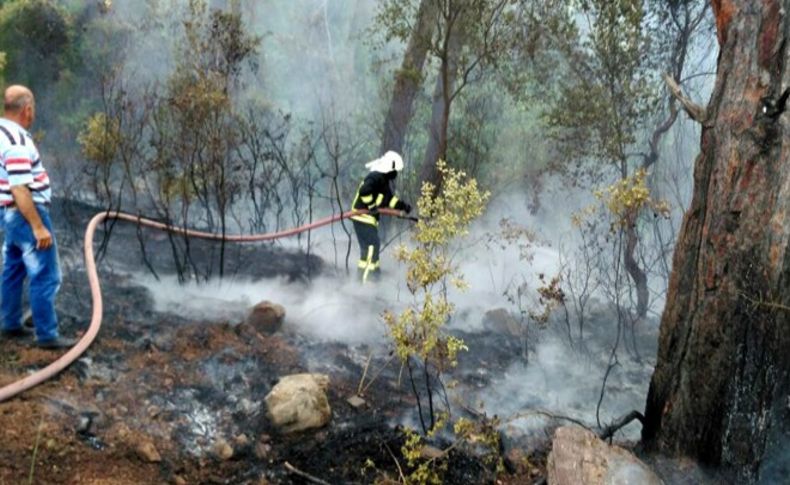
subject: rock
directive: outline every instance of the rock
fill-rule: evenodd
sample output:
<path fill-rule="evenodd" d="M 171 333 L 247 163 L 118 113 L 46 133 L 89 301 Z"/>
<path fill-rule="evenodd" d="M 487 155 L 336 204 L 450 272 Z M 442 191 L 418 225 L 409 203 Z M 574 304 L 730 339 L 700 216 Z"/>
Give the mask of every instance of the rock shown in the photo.
<path fill-rule="evenodd" d="M 321 427 L 327 424 L 331 417 L 331 411 L 325 391 L 329 383 L 329 377 L 322 374 L 297 374 L 283 377 L 265 398 L 269 418 L 275 426 L 279 427 L 283 432 L 288 433 Z"/>
<path fill-rule="evenodd" d="M 529 473 L 531 468 L 527 454 L 522 448 L 510 448 L 505 455 L 505 464 L 512 473 L 520 475 L 525 475 Z"/>
<path fill-rule="evenodd" d="M 247 447 L 250 443 L 250 441 L 246 434 L 240 434 L 233 438 L 234 445 L 238 448 L 243 448 Z"/>
<path fill-rule="evenodd" d="M 186 485 L 188 484 L 187 480 L 182 477 L 178 475 L 177 474 L 174 478 L 174 485 Z"/>
<path fill-rule="evenodd" d="M 622 448 L 606 444 L 590 431 L 576 426 L 565 426 L 557 429 L 554 434 L 552 450 L 548 458 L 547 469 L 549 485 L 626 485 L 631 484 L 652 485 L 663 485 L 661 479 L 632 453 Z"/>
<path fill-rule="evenodd" d="M 521 338 L 523 333 L 522 325 L 519 321 L 515 319 L 509 311 L 503 308 L 499 308 L 486 312 L 484 316 L 484 326 L 497 332 L 515 337 Z"/>
<path fill-rule="evenodd" d="M 259 332 L 265 334 L 273 334 L 281 328 L 285 315 L 285 311 L 284 307 L 278 304 L 267 301 L 262 301 L 254 306 L 251 310 L 247 318 L 245 323 L 249 325 Z"/>
<path fill-rule="evenodd" d="M 222 460 L 227 461 L 233 457 L 234 451 L 232 447 L 225 440 L 221 438 L 215 442 L 212 450 L 215 455 Z"/>
<path fill-rule="evenodd" d="M 263 442 L 259 442 L 255 444 L 254 453 L 257 458 L 261 460 L 265 460 L 269 458 L 272 450 L 272 448 L 270 444 Z"/>
<path fill-rule="evenodd" d="M 358 395 L 355 395 L 348 398 L 347 401 L 351 406 L 355 408 L 359 408 L 365 405 L 366 401 Z"/>
<path fill-rule="evenodd" d="M 239 401 L 236 406 L 237 410 L 245 414 L 246 415 L 250 415 L 256 411 L 256 407 L 251 400 L 242 397 Z"/>
<path fill-rule="evenodd" d="M 76 429 L 77 434 L 90 434 L 93 423 L 93 416 L 88 413 L 82 413 L 78 418 Z"/>
<path fill-rule="evenodd" d="M 158 463 L 162 461 L 162 459 L 158 451 L 153 443 L 147 439 L 143 438 L 136 444 L 135 450 L 138 456 L 143 460 L 150 463 Z"/>

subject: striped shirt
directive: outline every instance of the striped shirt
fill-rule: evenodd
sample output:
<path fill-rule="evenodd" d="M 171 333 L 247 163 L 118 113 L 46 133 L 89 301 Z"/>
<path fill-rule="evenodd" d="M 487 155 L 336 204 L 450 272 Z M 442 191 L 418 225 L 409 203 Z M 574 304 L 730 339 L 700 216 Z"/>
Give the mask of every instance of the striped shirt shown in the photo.
<path fill-rule="evenodd" d="M 0 118 L 0 206 L 7 206 L 14 203 L 14 199 L 11 193 L 11 187 L 24 185 L 30 189 L 34 203 L 50 204 L 51 192 L 49 177 L 41 161 L 39 153 L 30 134 L 18 124 L 5 118 Z"/>

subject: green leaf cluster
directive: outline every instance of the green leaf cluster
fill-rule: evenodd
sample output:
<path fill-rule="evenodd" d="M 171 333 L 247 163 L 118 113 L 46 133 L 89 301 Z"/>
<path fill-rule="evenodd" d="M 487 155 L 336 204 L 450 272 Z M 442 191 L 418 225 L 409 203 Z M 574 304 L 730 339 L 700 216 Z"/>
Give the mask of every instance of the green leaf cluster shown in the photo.
<path fill-rule="evenodd" d="M 13 0 L 5 3 L 0 8 L 0 49 L 6 53 L 6 74 L 13 73 L 13 84 L 23 84 L 31 88 L 34 93 L 43 91 L 45 87 L 62 76 L 62 71 L 75 63 L 74 40 L 74 20 L 67 10 L 58 3 L 51 0 Z"/>
<path fill-rule="evenodd" d="M 432 363 L 439 370 L 455 365 L 458 352 L 468 349 L 462 340 L 445 334 L 443 329 L 455 309 L 448 299 L 447 290 L 450 285 L 462 290 L 468 287 L 453 260 L 453 242 L 467 235 L 471 222 L 482 214 L 490 194 L 479 189 L 476 180 L 468 178 L 464 172 L 451 168 L 444 161 L 439 161 L 438 170 L 442 178 L 442 190 L 438 192 L 432 183 L 423 183 L 422 194 L 417 203 L 421 217 L 412 236 L 415 244 L 413 248 L 400 247 L 395 256 L 407 264 L 407 287 L 415 298 L 415 303 L 397 316 L 388 311 L 384 316 L 398 355 L 403 362 L 413 356 Z"/>
<path fill-rule="evenodd" d="M 85 158 L 99 165 L 105 166 L 111 164 L 115 158 L 122 141 L 122 136 L 120 128 L 120 121 L 116 118 L 112 118 L 103 113 L 99 112 L 91 116 L 86 122 L 83 129 L 79 134 L 77 140 L 80 145 Z"/>

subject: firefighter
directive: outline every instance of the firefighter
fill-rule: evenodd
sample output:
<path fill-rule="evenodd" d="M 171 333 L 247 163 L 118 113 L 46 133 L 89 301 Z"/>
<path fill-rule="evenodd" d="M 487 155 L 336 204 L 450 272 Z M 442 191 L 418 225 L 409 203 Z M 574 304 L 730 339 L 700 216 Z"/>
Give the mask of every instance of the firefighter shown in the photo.
<path fill-rule="evenodd" d="M 403 169 L 404 165 L 402 157 L 394 151 L 388 151 L 380 158 L 370 162 L 365 165 L 369 172 L 360 185 L 352 204 L 352 210 L 367 210 L 369 213 L 356 215 L 351 217 L 360 247 L 360 257 L 358 267 L 361 279 L 364 284 L 371 275 L 377 275 L 379 268 L 379 258 L 380 242 L 378 230 L 379 220 L 378 209 L 383 207 L 402 211 L 408 214 L 411 210 L 411 206 L 394 195 L 391 188 L 391 183 Z"/>

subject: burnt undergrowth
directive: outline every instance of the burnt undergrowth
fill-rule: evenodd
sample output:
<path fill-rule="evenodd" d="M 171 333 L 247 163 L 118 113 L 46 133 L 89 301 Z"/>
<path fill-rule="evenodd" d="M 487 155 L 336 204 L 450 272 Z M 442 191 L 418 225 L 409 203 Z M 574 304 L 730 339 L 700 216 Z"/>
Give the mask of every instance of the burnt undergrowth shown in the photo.
<path fill-rule="evenodd" d="M 371 357 L 368 379 L 359 384 L 371 346 L 312 340 L 287 327 L 274 335 L 259 335 L 239 321 L 194 319 L 156 310 L 152 293 L 129 277 L 129 269 L 144 269 L 134 226 L 119 224 L 114 227 L 99 267 L 104 303 L 102 331 L 89 351 L 66 371 L 26 395 L 24 404 L 14 405 L 15 420 L 1 420 L 8 430 L 19 425 L 18 440 L 11 439 L 5 453 L 0 478 L 11 484 L 26 472 L 22 466 L 29 449 L 24 426 L 20 422 L 29 411 L 52 425 L 48 433 L 56 448 L 40 452 L 41 469 L 60 471 L 46 474 L 47 483 L 65 483 L 114 469 L 135 479 L 154 482 L 222 483 L 307 483 L 287 468 L 286 463 L 330 483 L 370 483 L 381 478 L 398 479 L 401 472 L 410 473 L 402 449 L 406 436 L 401 424 L 414 406 L 414 399 L 402 379 L 400 369 L 387 354 Z M 77 335 L 87 328 L 92 304 L 82 261 L 82 230 L 97 208 L 65 201 L 52 207 L 65 279 L 57 303 L 63 335 Z M 324 372 L 330 376 L 329 400 L 333 416 L 329 425 L 317 431 L 283 435 L 268 420 L 263 400 L 281 376 L 303 372 Z M 242 276 L 304 279 L 306 256 L 270 244 L 245 245 L 225 261 Z M 456 448 L 446 454 L 445 483 L 490 483 L 495 475 L 490 466 L 468 449 Z M 0 364 L 2 383 L 47 365 L 54 356 L 31 348 L 28 343 L 1 341 L 3 360 Z M 157 271 L 168 275 L 166 241 L 153 239 L 147 245 L 148 255 Z M 366 404 L 356 408 L 346 401 L 362 389 Z M 440 450 L 452 444 L 439 436 L 426 443 Z M 158 460 L 140 452 L 148 443 L 158 452 Z M 232 451 L 229 456 L 217 451 L 219 443 L 227 443 Z M 312 255 L 314 276 L 323 263 Z"/>

